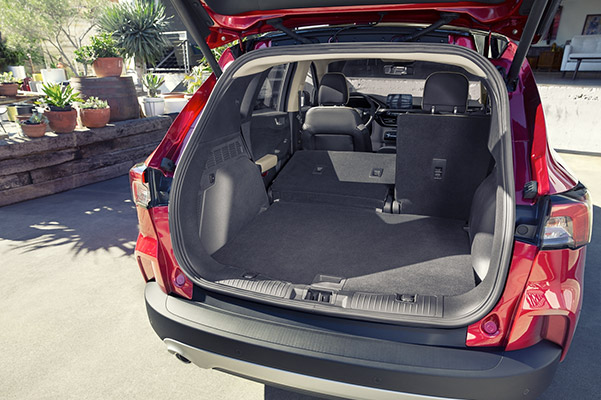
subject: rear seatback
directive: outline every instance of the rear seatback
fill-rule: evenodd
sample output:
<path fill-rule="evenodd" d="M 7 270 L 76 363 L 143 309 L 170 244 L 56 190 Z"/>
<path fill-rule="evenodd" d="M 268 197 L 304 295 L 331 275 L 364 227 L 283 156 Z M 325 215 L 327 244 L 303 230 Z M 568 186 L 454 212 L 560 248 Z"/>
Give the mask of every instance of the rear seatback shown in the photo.
<path fill-rule="evenodd" d="M 472 199 L 477 188 L 487 175 L 492 159 L 487 147 L 491 116 L 482 114 L 466 114 L 466 108 L 469 83 L 465 76 L 454 73 L 437 73 L 429 76 L 424 90 L 423 105 L 423 114 L 400 114 L 397 120 L 397 144 L 395 194 L 396 205 L 401 213 L 425 215 L 468 220 Z"/>
<path fill-rule="evenodd" d="M 395 177 L 395 155 L 360 152 L 345 152 L 312 150 L 296 152 L 279 175 L 275 179 L 271 187 L 274 200 L 302 202 L 313 202 L 374 209 L 383 207 L 394 183 Z"/>

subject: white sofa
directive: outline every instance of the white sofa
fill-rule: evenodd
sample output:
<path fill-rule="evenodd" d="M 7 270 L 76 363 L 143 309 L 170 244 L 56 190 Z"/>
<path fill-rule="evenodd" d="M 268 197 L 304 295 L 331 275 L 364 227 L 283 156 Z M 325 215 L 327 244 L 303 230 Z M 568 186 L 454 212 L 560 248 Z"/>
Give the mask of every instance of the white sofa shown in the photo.
<path fill-rule="evenodd" d="M 580 35 L 574 37 L 569 45 L 566 45 L 563 55 L 561 69 L 564 73 L 567 71 L 575 71 L 575 75 L 579 71 L 601 71 L 601 35 Z M 583 57 L 579 66 L 578 65 L 578 57 Z"/>

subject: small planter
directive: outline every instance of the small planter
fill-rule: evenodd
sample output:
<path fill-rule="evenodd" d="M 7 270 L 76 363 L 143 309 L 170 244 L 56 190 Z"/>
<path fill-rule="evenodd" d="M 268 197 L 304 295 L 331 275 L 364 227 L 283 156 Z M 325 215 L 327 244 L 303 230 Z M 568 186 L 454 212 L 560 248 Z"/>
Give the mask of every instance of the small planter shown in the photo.
<path fill-rule="evenodd" d="M 16 105 L 12 104 L 9 104 L 7 107 L 7 116 L 9 121 L 12 122 L 16 122 L 17 120 L 17 110 Z"/>
<path fill-rule="evenodd" d="M 166 114 L 177 113 L 181 112 L 187 103 L 189 101 L 182 96 L 181 98 L 166 98 L 165 101 L 164 113 Z"/>
<path fill-rule="evenodd" d="M 110 116 L 110 107 L 100 109 L 94 109 L 90 108 L 86 109 L 80 109 L 80 113 L 82 124 L 88 128 L 101 128 L 105 126 L 109 122 Z"/>
<path fill-rule="evenodd" d="M 121 75 L 123 68 L 123 58 L 119 57 L 107 57 L 105 58 L 97 58 L 92 64 L 97 77 L 118 77 Z"/>
<path fill-rule="evenodd" d="M 145 116 L 150 117 L 164 114 L 165 105 L 165 101 L 163 98 L 153 97 L 143 97 L 144 108 Z"/>
<path fill-rule="evenodd" d="M 24 66 L 8 66 L 7 69 L 10 72 L 12 72 L 14 77 L 18 80 L 22 80 L 26 78 L 27 78 L 26 72 Z"/>
<path fill-rule="evenodd" d="M 66 75 L 64 69 L 60 68 L 51 68 L 49 69 L 41 69 L 42 79 L 44 83 L 63 83 L 66 79 Z"/>
<path fill-rule="evenodd" d="M 2 96 L 15 97 L 17 94 L 19 86 L 17 83 L 4 83 L 0 84 L 0 96 Z"/>
<path fill-rule="evenodd" d="M 45 134 L 47 126 L 47 124 L 43 123 L 39 123 L 41 124 L 21 124 L 21 126 L 23 133 L 27 136 L 31 138 L 36 138 L 43 137 Z"/>
<path fill-rule="evenodd" d="M 57 133 L 68 133 L 73 132 L 76 126 L 77 122 L 77 113 L 75 109 L 68 109 L 70 110 L 57 111 L 47 110 L 43 114 L 48 118 L 50 128 Z"/>
<path fill-rule="evenodd" d="M 31 104 L 15 104 L 16 109 L 18 115 L 29 115 L 29 116 L 33 113 L 35 106 Z"/>

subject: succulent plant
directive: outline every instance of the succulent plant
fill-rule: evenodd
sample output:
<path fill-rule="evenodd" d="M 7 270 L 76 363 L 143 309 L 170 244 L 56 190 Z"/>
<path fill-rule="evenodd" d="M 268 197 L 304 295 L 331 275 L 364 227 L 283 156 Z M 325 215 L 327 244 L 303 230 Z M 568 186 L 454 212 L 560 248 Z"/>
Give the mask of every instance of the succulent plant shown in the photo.
<path fill-rule="evenodd" d="M 104 109 L 109 107 L 108 102 L 106 101 L 93 96 L 92 96 L 78 106 L 82 109 Z"/>
<path fill-rule="evenodd" d="M 160 94 L 159 87 L 163 84 L 165 80 L 164 78 L 154 74 L 146 74 L 143 78 L 143 84 L 147 91 L 148 97 L 158 97 L 158 94 Z"/>
<path fill-rule="evenodd" d="M 19 81 L 18 79 L 14 77 L 12 72 L 8 71 L 10 72 L 7 72 L 0 74 L 0 84 L 7 84 L 18 83 Z"/>
<path fill-rule="evenodd" d="M 48 119 L 44 115 L 39 113 L 36 111 L 34 111 L 30 118 L 24 121 L 21 121 L 21 124 L 26 125 L 48 124 Z"/>

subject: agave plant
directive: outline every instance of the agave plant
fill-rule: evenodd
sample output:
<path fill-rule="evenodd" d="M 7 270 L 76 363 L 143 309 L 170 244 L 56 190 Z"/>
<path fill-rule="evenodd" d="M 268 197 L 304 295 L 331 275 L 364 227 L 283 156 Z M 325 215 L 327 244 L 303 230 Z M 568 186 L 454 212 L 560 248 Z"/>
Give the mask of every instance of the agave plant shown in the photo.
<path fill-rule="evenodd" d="M 154 74 L 146 74 L 143 79 L 143 84 L 147 91 L 148 97 L 157 97 L 160 92 L 158 89 L 165 81 L 164 77 L 160 77 Z"/>
<path fill-rule="evenodd" d="M 52 109 L 66 111 L 70 110 L 73 103 L 84 101 L 79 96 L 80 92 L 75 92 L 71 86 L 65 86 L 58 84 L 48 83 L 43 86 L 42 90 L 45 95 L 43 102 Z"/>
<path fill-rule="evenodd" d="M 126 57 L 135 57 L 138 68 L 144 73 L 146 65 L 155 63 L 163 56 L 165 50 L 169 44 L 162 34 L 168 30 L 168 21 L 170 17 L 166 17 L 164 6 L 159 2 L 144 0 L 135 0 L 131 2 L 125 2 L 114 5 L 106 9 L 99 19 L 99 25 L 101 29 L 112 35 L 118 47 L 123 49 Z"/>

